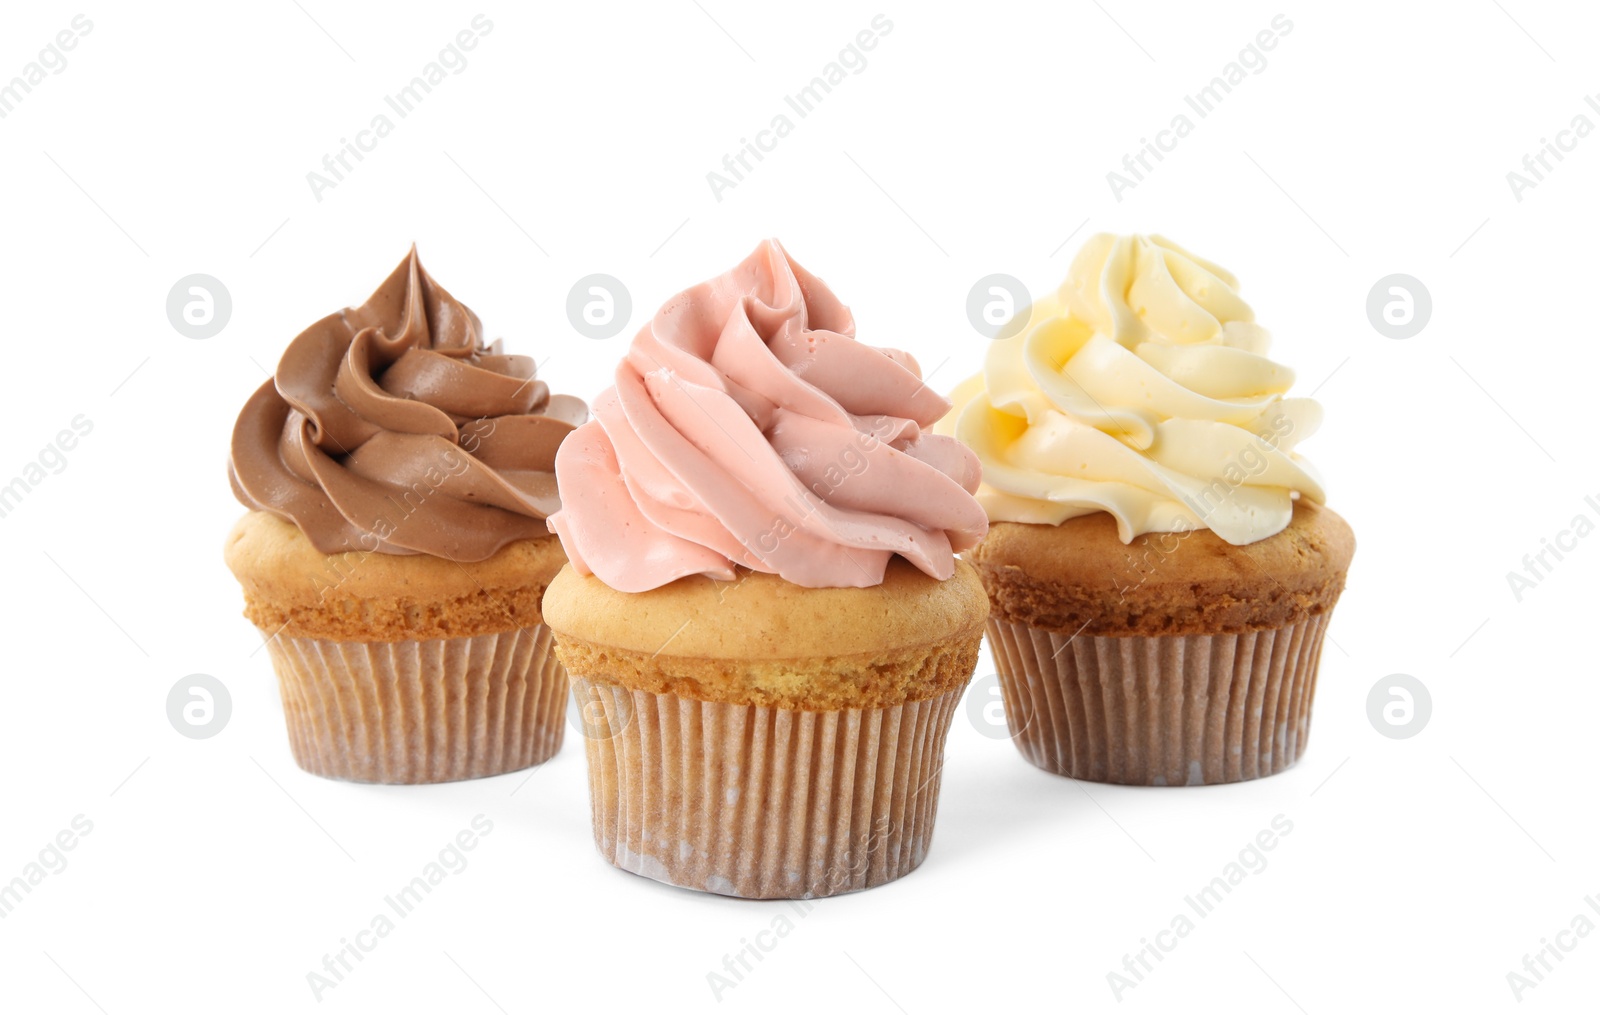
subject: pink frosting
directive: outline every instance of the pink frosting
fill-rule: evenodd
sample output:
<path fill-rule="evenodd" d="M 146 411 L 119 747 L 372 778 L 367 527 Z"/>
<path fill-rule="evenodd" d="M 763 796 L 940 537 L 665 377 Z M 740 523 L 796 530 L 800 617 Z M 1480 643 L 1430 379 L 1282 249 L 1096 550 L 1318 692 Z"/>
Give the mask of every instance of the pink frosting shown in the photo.
<path fill-rule="evenodd" d="M 953 553 L 978 543 L 988 529 L 986 515 L 973 496 L 981 477 L 978 459 L 964 444 L 925 430 L 950 409 L 950 402 L 924 384 L 912 356 L 856 342 L 853 316 L 823 283 L 797 264 L 771 239 L 731 271 L 671 298 L 637 336 L 588 422 L 565 438 L 555 460 L 563 507 L 549 519 L 575 569 L 624 592 L 642 592 L 694 573 L 731 581 L 737 564 L 810 587 L 864 587 L 880 583 L 891 555 L 898 554 L 941 581 L 954 573 Z"/>

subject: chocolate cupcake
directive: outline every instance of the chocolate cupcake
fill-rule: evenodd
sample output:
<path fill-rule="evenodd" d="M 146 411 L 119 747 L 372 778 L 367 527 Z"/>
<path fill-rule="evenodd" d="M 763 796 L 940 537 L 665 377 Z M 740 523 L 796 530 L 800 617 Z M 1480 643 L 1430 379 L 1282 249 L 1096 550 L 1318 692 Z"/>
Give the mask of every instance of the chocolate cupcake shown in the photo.
<path fill-rule="evenodd" d="M 367 782 L 428 783 L 491 775 L 531 766 L 553 755 L 562 741 L 566 683 L 540 612 L 544 589 L 566 559 L 544 520 L 559 508 L 553 465 L 558 445 L 588 414 L 580 400 L 550 393 L 529 357 L 503 354 L 499 342 L 484 344 L 479 318 L 427 275 L 414 250 L 364 304 L 325 317 L 293 339 L 274 374 L 246 403 L 234 430 L 228 473 L 237 499 L 251 509 L 226 540 L 225 560 L 245 590 L 246 616 L 262 631 L 278 675 L 293 753 L 300 767 L 319 775 Z"/>

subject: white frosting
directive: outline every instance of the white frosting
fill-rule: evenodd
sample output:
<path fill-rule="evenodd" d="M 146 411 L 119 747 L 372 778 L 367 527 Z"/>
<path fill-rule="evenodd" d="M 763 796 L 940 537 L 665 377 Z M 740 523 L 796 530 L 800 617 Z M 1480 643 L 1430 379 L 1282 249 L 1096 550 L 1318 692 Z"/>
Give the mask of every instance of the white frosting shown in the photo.
<path fill-rule="evenodd" d="M 985 480 L 977 495 L 992 520 L 1052 524 L 1100 510 L 1114 515 L 1124 543 L 1141 533 L 1185 531 L 1207 526 L 1232 545 L 1243 545 L 1271 536 L 1288 526 L 1295 492 L 1319 502 L 1325 499 L 1318 474 L 1292 449 L 1320 425 L 1322 409 L 1310 398 L 1285 398 L 1294 373 L 1265 356 L 1271 338 L 1239 295 L 1233 275 L 1158 236 L 1099 234 L 1085 242 L 1060 289 L 1032 304 L 1026 325 L 1016 336 L 993 342 L 982 373 L 961 384 L 952 395 L 956 407 L 935 429 L 958 437 L 978 453 Z"/>

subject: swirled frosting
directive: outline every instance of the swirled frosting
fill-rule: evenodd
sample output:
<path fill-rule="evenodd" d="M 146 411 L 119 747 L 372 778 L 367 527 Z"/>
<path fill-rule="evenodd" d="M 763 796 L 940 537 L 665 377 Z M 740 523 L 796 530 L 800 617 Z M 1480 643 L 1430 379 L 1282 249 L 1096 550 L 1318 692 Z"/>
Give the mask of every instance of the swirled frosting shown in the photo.
<path fill-rule="evenodd" d="M 767 241 L 734 270 L 673 297 L 638 334 L 615 373 L 615 384 L 595 401 L 594 418 L 562 444 L 555 464 L 565 501 L 550 521 L 575 569 L 623 592 L 642 592 L 695 573 L 731 581 L 737 565 L 810 587 L 863 587 L 881 584 L 889 559 L 897 553 L 940 581 L 954 573 L 953 553 L 975 544 L 988 530 L 984 512 L 972 496 L 980 480 L 979 463 L 967 447 L 925 429 L 947 412 L 951 403 L 924 384 L 910 355 L 857 342 L 852 314 L 821 281 L 792 261 L 776 241 Z"/>
<path fill-rule="evenodd" d="M 1309 398 L 1285 398 L 1294 374 L 1265 356 L 1270 339 L 1238 292 L 1235 276 L 1158 236 L 1100 234 L 1085 242 L 1059 289 L 1029 307 L 1027 324 L 1014 336 L 993 342 L 982 372 L 959 386 L 953 396 L 957 408 L 939 428 L 972 446 L 983 465 L 984 485 L 978 495 L 992 520 L 1052 524 L 1100 510 L 1113 514 L 1124 543 L 1140 533 L 1186 531 L 1206 526 L 1233 545 L 1249 544 L 1288 526 L 1295 492 L 1320 503 L 1325 498 L 1318 476 L 1293 448 L 1319 426 L 1322 409 Z"/>
<path fill-rule="evenodd" d="M 550 393 L 529 357 L 503 354 L 500 341 L 485 346 L 478 317 L 426 274 L 414 249 L 363 305 L 328 315 L 297 336 L 282 356 L 275 375 L 250 397 L 234 428 L 229 469 L 235 495 L 245 506 L 274 513 L 297 524 L 317 550 L 327 554 L 358 550 L 399 554 L 425 553 L 461 561 L 483 560 L 514 540 L 547 535 L 545 518 L 559 507 L 554 471 L 557 446 L 588 414 L 580 399 Z"/>

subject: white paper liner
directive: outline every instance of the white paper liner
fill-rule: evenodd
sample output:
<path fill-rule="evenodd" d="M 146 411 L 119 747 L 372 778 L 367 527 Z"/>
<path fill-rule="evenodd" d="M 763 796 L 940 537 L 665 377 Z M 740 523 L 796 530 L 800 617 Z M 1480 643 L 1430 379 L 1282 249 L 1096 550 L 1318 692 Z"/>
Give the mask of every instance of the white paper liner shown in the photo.
<path fill-rule="evenodd" d="M 987 626 L 1013 738 L 1022 754 L 1037 767 L 1077 779 L 1124 784 L 1180 786 L 1235 782 L 1274 774 L 1292 765 L 1305 750 L 1327 611 L 1281 628 L 1236 634 L 1174 636 L 1070 636 L 990 618 Z"/>
<path fill-rule="evenodd" d="M 543 624 L 507 632 L 452 638 L 366 643 L 277 636 L 268 643 L 278 677 L 293 755 L 301 768 L 316 775 L 362 782 L 405 784 L 444 782 L 512 772 L 545 761 L 559 749 L 563 738 L 567 680 L 553 651 L 550 631 Z"/>
<path fill-rule="evenodd" d="M 574 676 L 574 695 L 595 718 L 586 741 L 596 846 L 618 868 L 681 887 L 746 898 L 813 898 L 866 889 L 905 875 L 919 865 L 927 853 L 936 812 L 946 736 L 962 689 L 896 707 L 818 712 L 716 703 L 628 689 Z"/>

